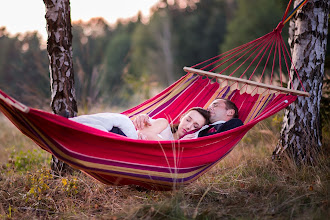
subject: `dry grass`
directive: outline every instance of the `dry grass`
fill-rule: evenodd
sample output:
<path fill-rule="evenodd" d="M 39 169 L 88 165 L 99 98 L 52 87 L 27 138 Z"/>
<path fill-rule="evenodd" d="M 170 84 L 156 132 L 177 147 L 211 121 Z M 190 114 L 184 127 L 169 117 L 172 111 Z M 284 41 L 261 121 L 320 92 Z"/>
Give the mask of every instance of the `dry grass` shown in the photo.
<path fill-rule="evenodd" d="M 306 166 L 298 168 L 286 160 L 279 164 L 271 161 L 271 154 L 278 140 L 280 118 L 273 118 L 265 121 L 252 129 L 234 150 L 214 168 L 194 183 L 182 189 L 171 192 L 144 191 L 128 186 L 108 186 L 95 181 L 79 171 L 66 177 L 56 177 L 51 174 L 48 165 L 48 155 L 44 153 L 11 126 L 9 122 L 0 118 L 1 133 L 0 138 L 1 165 L 0 172 L 0 217 L 4 219 L 111 219 L 326 219 L 329 215 L 329 156 L 322 152 L 317 167 Z M 15 149 L 17 153 L 11 153 Z"/>
<path fill-rule="evenodd" d="M 11 123 L 10 123 L 8 119 L 0 113 L 0 163 L 6 163 L 8 159 L 10 154 L 14 151 L 15 151 L 26 150 L 24 151 L 36 149 L 34 142 L 25 136 Z"/>

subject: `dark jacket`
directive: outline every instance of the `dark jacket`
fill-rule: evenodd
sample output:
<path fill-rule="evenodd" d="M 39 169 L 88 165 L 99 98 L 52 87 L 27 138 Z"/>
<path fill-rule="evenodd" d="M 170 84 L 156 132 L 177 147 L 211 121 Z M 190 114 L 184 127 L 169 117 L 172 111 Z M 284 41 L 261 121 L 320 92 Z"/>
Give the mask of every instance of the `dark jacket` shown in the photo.
<path fill-rule="evenodd" d="M 211 135 L 226 131 L 237 127 L 243 125 L 243 123 L 240 119 L 236 118 L 234 118 L 224 123 L 218 124 L 215 125 L 216 132 L 208 133 L 207 133 L 211 126 L 210 127 L 203 130 L 198 134 L 198 137 L 202 137 Z"/>

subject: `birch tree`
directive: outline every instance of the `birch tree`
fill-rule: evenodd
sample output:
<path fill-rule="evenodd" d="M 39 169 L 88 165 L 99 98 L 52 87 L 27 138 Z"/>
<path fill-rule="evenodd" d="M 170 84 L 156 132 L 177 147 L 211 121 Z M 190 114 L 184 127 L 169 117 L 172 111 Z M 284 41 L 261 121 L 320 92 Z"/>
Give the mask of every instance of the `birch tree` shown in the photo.
<path fill-rule="evenodd" d="M 77 115 L 77 106 L 74 85 L 74 77 L 72 53 L 72 34 L 71 29 L 70 6 L 70 0 L 43 0 L 46 8 L 46 16 L 48 37 L 47 44 L 47 48 L 49 60 L 49 65 L 51 85 L 51 106 L 53 113 L 66 117 L 73 117 Z M 53 156 L 51 165 L 53 170 L 60 175 L 66 170 L 68 170 L 68 166 Z"/>
<path fill-rule="evenodd" d="M 322 82 L 324 74 L 324 64 L 326 51 L 328 28 L 329 4 L 330 0 L 310 0 L 297 13 L 290 23 L 289 32 L 289 44 L 291 48 L 292 60 L 294 66 L 298 72 L 301 80 L 306 91 L 310 93 L 310 97 L 298 97 L 297 101 L 291 104 L 285 111 L 279 144 L 273 152 L 273 157 L 282 156 L 287 156 L 294 161 L 296 165 L 307 164 L 313 164 L 316 162 L 318 153 L 322 147 L 321 138 L 320 111 L 320 102 L 322 94 Z M 302 90 L 298 78 L 293 78 L 294 89 Z M 294 5 L 298 5 L 302 0 L 295 0 Z M 295 70 L 291 67 L 291 76 Z"/>

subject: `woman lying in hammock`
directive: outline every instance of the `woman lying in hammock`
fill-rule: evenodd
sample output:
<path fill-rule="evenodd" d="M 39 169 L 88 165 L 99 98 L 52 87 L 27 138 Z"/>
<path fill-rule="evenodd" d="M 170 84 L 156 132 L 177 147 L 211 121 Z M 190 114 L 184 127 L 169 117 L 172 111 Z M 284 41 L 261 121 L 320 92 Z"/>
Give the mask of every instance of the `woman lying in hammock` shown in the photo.
<path fill-rule="evenodd" d="M 190 109 L 185 113 L 181 116 L 179 125 L 170 125 L 168 121 L 164 118 L 154 119 L 151 120 L 150 125 L 145 126 L 142 130 L 136 130 L 134 126 L 132 121 L 125 115 L 117 113 L 101 113 L 89 115 L 84 115 L 72 118 L 70 120 L 92 127 L 108 132 L 114 127 L 118 127 L 127 137 L 135 139 L 154 140 L 175 140 L 179 139 L 189 132 L 200 128 L 209 122 L 210 113 L 206 110 L 199 107 L 195 107 Z"/>

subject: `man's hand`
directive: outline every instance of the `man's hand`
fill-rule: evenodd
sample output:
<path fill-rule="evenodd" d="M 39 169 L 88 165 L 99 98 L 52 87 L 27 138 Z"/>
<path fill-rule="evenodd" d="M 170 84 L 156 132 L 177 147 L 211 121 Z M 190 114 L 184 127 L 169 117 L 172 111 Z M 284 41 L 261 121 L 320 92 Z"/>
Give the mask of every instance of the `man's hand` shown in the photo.
<path fill-rule="evenodd" d="M 149 116 L 145 114 L 141 114 L 139 115 L 134 119 L 133 123 L 136 129 L 137 130 L 141 130 L 146 126 L 151 126 L 151 124 L 149 120 Z"/>

